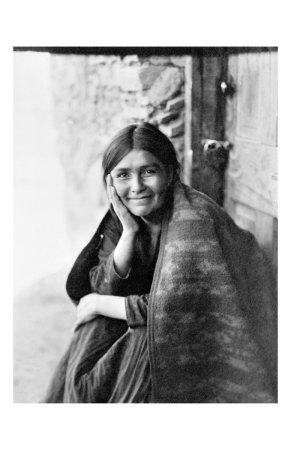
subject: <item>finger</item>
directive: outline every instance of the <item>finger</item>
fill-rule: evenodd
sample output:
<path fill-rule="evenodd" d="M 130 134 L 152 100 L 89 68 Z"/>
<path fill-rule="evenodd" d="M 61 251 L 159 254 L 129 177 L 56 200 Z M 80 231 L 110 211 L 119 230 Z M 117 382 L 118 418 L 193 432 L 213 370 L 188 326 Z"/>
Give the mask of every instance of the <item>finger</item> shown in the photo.
<path fill-rule="evenodd" d="M 73 331 L 75 331 L 80 328 L 81 324 L 82 325 L 91 319 L 91 317 L 90 316 L 84 317 L 85 316 L 80 316 L 79 318 L 78 316 L 73 327 Z"/>
<path fill-rule="evenodd" d="M 80 327 L 82 323 L 81 323 L 78 321 L 76 321 L 72 328 L 72 333 L 76 332 Z"/>
<path fill-rule="evenodd" d="M 83 317 L 79 319 L 77 319 L 73 327 L 72 331 L 74 332 L 78 330 L 81 326 L 96 319 L 97 318 L 99 314 L 97 312 L 96 314 L 92 314 L 87 316 L 88 317 Z"/>
<path fill-rule="evenodd" d="M 114 208 L 117 214 L 121 214 L 126 212 L 127 210 L 127 209 L 118 195 L 114 186 L 111 187 L 112 196 L 112 200 Z"/>
<path fill-rule="evenodd" d="M 112 185 L 112 179 L 111 174 L 108 174 L 106 177 L 106 181 L 107 187 L 113 186 Z"/>
<path fill-rule="evenodd" d="M 112 201 L 115 206 L 117 206 L 121 203 L 122 203 L 119 196 L 118 195 L 116 189 L 113 184 L 110 184 L 111 201 Z"/>
<path fill-rule="evenodd" d="M 128 210 L 118 195 L 115 187 L 113 183 L 113 180 L 111 174 L 110 174 L 108 179 L 109 185 L 110 196 L 111 202 L 115 212 L 119 218 L 121 220 L 123 215 L 129 212 Z"/>
<path fill-rule="evenodd" d="M 117 201 L 121 202 L 121 200 L 114 185 L 112 184 L 111 183 L 110 187 L 112 195 L 112 198 L 113 196 L 114 200 L 119 200 Z"/>
<path fill-rule="evenodd" d="M 109 176 L 109 183 L 110 189 L 111 201 L 114 202 L 112 201 L 116 200 L 117 194 L 117 192 L 113 182 L 113 179 L 110 173 Z"/>
<path fill-rule="evenodd" d="M 89 321 L 89 318 L 88 320 L 76 321 L 72 329 L 72 331 L 73 333 L 79 330 L 81 327 L 83 325 Z"/>
<path fill-rule="evenodd" d="M 106 177 L 106 185 L 107 195 L 109 193 L 110 183 L 109 179 L 110 175 L 109 173 Z"/>
<path fill-rule="evenodd" d="M 109 173 L 106 178 L 106 182 L 107 196 L 110 204 L 112 200 L 111 199 L 112 195 L 111 194 L 111 188 L 110 177 L 111 177 Z"/>

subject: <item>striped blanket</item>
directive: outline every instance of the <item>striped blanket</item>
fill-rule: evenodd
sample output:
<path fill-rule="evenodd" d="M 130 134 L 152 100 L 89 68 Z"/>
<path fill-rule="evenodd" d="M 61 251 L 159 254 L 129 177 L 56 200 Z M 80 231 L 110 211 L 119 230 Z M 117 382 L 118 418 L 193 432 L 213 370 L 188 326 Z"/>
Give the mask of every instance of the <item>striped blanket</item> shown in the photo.
<path fill-rule="evenodd" d="M 164 217 L 162 228 L 159 254 L 151 290 L 148 308 L 148 341 L 153 397 L 153 403 L 268 403 L 277 401 L 277 339 L 276 298 L 271 274 L 262 252 L 251 234 L 238 228 L 226 212 L 208 197 L 178 182 L 174 190 L 173 207 Z M 94 388 L 93 378 L 90 395 L 82 390 L 82 376 L 89 373 L 99 359 L 128 330 L 125 322 L 99 317 L 94 321 L 86 324 L 77 331 L 67 352 L 60 363 L 48 391 L 45 402 L 69 402 L 79 401 L 102 402 L 102 398 Z M 102 232 L 102 225 L 95 236 Z"/>

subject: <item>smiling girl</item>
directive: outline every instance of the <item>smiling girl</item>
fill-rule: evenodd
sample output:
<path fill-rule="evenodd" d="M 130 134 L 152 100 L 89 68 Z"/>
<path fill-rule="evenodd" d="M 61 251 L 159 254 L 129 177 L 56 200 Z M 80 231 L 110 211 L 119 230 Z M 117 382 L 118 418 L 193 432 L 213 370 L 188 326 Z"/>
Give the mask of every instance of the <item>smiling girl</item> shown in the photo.
<path fill-rule="evenodd" d="M 179 181 L 179 166 L 173 145 L 166 136 L 150 123 L 127 126 L 117 134 L 106 150 L 103 159 L 104 182 L 111 206 L 91 240 L 78 257 L 67 279 L 67 292 L 77 306 L 77 318 L 73 340 L 57 369 L 46 398 L 46 402 L 112 403 L 187 402 L 273 402 L 276 397 L 276 321 L 273 309 L 272 279 L 266 267 L 262 253 L 252 235 L 240 229 L 221 207 L 204 195 Z"/>
<path fill-rule="evenodd" d="M 80 256 L 68 277 L 67 290 L 70 296 L 78 305 L 75 329 L 101 315 L 113 319 L 123 320 L 128 326 L 123 350 L 124 354 L 116 377 L 115 388 L 107 398 L 107 402 L 149 402 L 151 392 L 150 373 L 147 343 L 147 315 L 148 299 L 158 254 L 162 221 L 166 210 L 170 208 L 174 182 L 178 179 L 180 169 L 172 143 L 155 127 L 147 122 L 140 125 L 131 125 L 125 128 L 115 136 L 105 152 L 103 160 L 104 181 L 111 206 L 110 213 L 102 230 L 102 241 L 98 253 L 98 264 L 92 266 L 87 274 L 90 280 L 91 292 L 80 299 L 76 289 L 76 278 L 80 278 Z M 108 379 L 104 382 L 112 381 L 115 364 L 115 355 L 107 354 L 95 369 L 95 379 L 101 380 L 101 373 L 108 372 Z M 99 389 L 103 393 L 105 388 L 101 383 Z"/>

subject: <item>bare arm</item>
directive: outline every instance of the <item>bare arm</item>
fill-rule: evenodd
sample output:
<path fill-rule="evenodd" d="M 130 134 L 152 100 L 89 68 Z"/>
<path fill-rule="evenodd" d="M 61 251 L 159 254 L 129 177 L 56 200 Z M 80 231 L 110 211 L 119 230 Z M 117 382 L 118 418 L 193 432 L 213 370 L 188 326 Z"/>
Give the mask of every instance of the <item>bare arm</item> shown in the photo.
<path fill-rule="evenodd" d="M 147 311 L 149 294 L 137 295 L 131 295 L 126 297 L 122 297 L 110 295 L 101 295 L 96 293 L 92 293 L 82 298 L 77 309 L 77 320 L 75 324 L 75 330 L 82 324 L 94 319 L 96 316 L 101 315 L 111 318 L 123 320 L 127 320 L 129 327 L 133 328 L 147 325 Z"/>
<path fill-rule="evenodd" d="M 120 277 L 126 277 L 130 271 L 134 252 L 135 241 L 136 237 L 136 233 L 131 233 L 123 232 L 117 245 L 114 252 L 114 266 L 116 271 Z"/>
<path fill-rule="evenodd" d="M 96 293 L 92 293 L 85 296 L 81 299 L 77 308 L 77 319 L 74 327 L 75 331 L 80 325 L 92 320 L 97 316 L 101 315 L 115 319 L 126 320 L 125 298 L 111 295 L 101 295 Z"/>
<path fill-rule="evenodd" d="M 139 228 L 139 224 L 123 203 L 118 196 L 114 186 L 111 175 L 107 175 L 107 192 L 109 200 L 112 204 L 114 210 L 122 225 L 122 233 L 114 251 L 113 258 L 114 268 L 119 276 L 125 278 L 130 271 L 135 248 L 135 241 Z M 111 318 L 123 320 L 127 320 L 127 312 L 130 307 L 125 302 L 125 297 L 113 295 L 104 295 L 96 293 L 92 293 L 82 298 L 77 309 L 77 320 L 75 328 L 81 324 L 91 320 L 98 315 L 102 315 Z M 92 285 L 93 272 L 90 275 Z"/>
<path fill-rule="evenodd" d="M 123 229 L 122 234 L 114 252 L 114 265 L 117 272 L 121 277 L 126 277 L 131 268 L 131 265 L 134 252 L 135 241 L 139 228 L 138 223 L 133 216 L 122 202 L 118 196 L 115 187 L 114 188 L 111 175 L 107 175 L 107 194 L 110 202 L 112 203 L 114 210 L 118 217 L 122 225 Z"/>

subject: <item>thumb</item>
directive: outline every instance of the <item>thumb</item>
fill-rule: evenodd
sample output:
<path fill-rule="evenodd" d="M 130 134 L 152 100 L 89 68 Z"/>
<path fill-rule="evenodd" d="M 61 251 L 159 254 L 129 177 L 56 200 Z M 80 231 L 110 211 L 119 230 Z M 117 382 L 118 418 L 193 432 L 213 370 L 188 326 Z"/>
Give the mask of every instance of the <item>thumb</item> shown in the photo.
<path fill-rule="evenodd" d="M 71 331 L 73 332 L 71 333 L 74 333 L 79 330 L 79 329 L 83 323 L 84 322 L 82 322 L 78 320 L 77 320 L 73 326 Z"/>
<path fill-rule="evenodd" d="M 78 327 L 78 323 L 76 322 L 73 326 L 71 330 L 72 333 L 76 332 Z"/>

